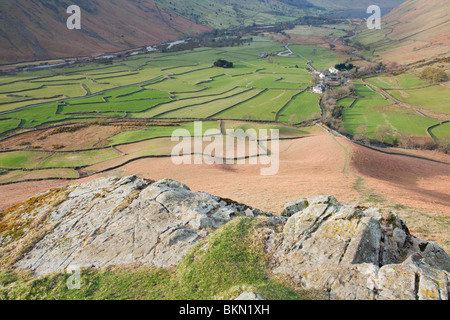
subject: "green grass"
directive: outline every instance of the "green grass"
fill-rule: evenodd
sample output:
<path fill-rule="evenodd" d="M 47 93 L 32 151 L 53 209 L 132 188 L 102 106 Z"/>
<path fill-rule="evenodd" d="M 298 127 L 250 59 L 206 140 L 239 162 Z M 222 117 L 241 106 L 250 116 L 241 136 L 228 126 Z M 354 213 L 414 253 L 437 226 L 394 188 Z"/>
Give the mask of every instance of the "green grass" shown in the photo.
<path fill-rule="evenodd" d="M 66 113 L 69 114 L 91 112 L 139 112 L 147 110 L 152 108 L 158 105 L 166 103 L 171 100 L 168 98 L 164 98 L 160 99 L 143 100 L 127 101 L 117 101 L 104 103 L 100 103 L 80 104 L 60 107 L 60 113 L 62 114 Z"/>
<path fill-rule="evenodd" d="M 67 115 L 56 114 L 57 103 L 51 103 L 43 105 L 32 107 L 22 110 L 9 113 L 4 117 L 16 118 L 23 120 L 20 127 L 29 127 L 27 128 L 35 127 L 42 124 L 46 122 L 55 121 L 60 121 L 71 117 Z"/>
<path fill-rule="evenodd" d="M 346 98 L 341 99 L 337 101 L 337 104 L 344 107 L 344 108 L 348 108 L 349 107 L 355 102 L 355 98 L 350 97 L 346 97 Z"/>
<path fill-rule="evenodd" d="M 300 128 L 283 125 L 277 124 L 265 124 L 251 123 L 236 121 L 224 121 L 224 126 L 225 130 L 231 129 L 236 131 L 237 130 L 241 130 L 246 131 L 250 129 L 256 130 L 257 132 L 260 130 L 271 130 L 269 129 L 279 130 L 280 137 L 287 136 L 293 136 L 298 137 L 307 135 L 312 130 L 315 128 Z"/>
<path fill-rule="evenodd" d="M 17 128 L 21 121 L 18 119 L 7 119 L 5 120 L 1 120 L 0 123 L 0 134 L 1 134 L 7 131 Z"/>
<path fill-rule="evenodd" d="M 133 113 L 129 116 L 134 117 L 144 118 L 161 117 L 169 117 L 177 118 L 182 117 L 180 113 L 185 113 L 184 109 L 191 106 L 201 106 L 209 102 L 218 101 L 222 99 L 233 98 L 233 96 L 245 90 L 245 88 L 237 88 L 235 89 L 224 93 L 219 95 L 214 96 L 196 97 L 188 99 L 173 101 L 160 105 L 156 106 L 150 110 L 140 113 Z"/>
<path fill-rule="evenodd" d="M 125 131 L 118 134 L 110 138 L 110 145 L 115 145 L 141 141 L 148 139 L 156 138 L 161 137 L 171 137 L 174 130 L 179 129 L 185 129 L 189 131 L 192 137 L 194 134 L 194 125 L 193 121 L 179 126 L 152 126 L 142 130 Z M 219 125 L 217 121 L 203 121 L 202 124 L 203 131 L 202 134 L 206 131 L 210 129 L 219 129 Z"/>
<path fill-rule="evenodd" d="M 358 82 L 360 81 L 355 81 L 354 83 L 355 87 L 355 91 L 356 93 L 359 97 L 370 98 L 380 99 L 383 98 L 379 93 L 373 91 L 368 87 L 360 83 Z"/>
<path fill-rule="evenodd" d="M 396 98 L 401 101 L 412 105 L 419 106 L 423 108 L 438 112 L 445 113 L 450 113 L 450 89 L 439 85 L 421 89 L 407 90 L 394 90 L 389 92 Z"/>
<path fill-rule="evenodd" d="M 274 121 L 277 113 L 282 107 L 286 105 L 293 96 L 298 93 L 298 91 L 288 90 L 271 89 L 248 101 L 242 103 L 232 108 L 217 115 L 216 118 L 229 119 L 243 119 L 266 120 Z"/>
<path fill-rule="evenodd" d="M 293 98 L 279 114 L 276 120 L 287 123 L 299 123 L 310 119 L 314 117 L 320 117 L 321 111 L 319 106 L 319 102 L 320 96 L 316 94 L 309 92 L 305 92 Z"/>
<path fill-rule="evenodd" d="M 315 68 L 319 70 L 325 70 L 334 65 L 338 63 L 342 62 L 342 56 L 337 53 L 324 48 L 312 45 L 291 45 L 290 47 L 292 51 L 296 54 L 302 55 L 304 57 L 311 60 Z M 307 63 L 303 60 L 305 65 Z"/>
<path fill-rule="evenodd" d="M 56 178 L 70 178 L 68 179 L 78 178 L 79 176 L 75 170 L 71 169 L 47 169 L 43 170 L 38 170 L 30 171 L 16 170 L 8 171 L 1 175 L 0 176 L 0 183 L 6 183 L 22 181 L 26 180 Z"/>
<path fill-rule="evenodd" d="M 432 129 L 431 130 L 431 134 L 439 140 L 446 137 L 450 137 L 450 123 L 446 123 L 444 124 L 439 126 Z"/>
<path fill-rule="evenodd" d="M 235 105 L 252 98 L 261 92 L 261 90 L 253 89 L 237 88 L 234 94 L 221 99 L 213 100 L 207 103 L 191 107 L 186 108 L 168 113 L 161 116 L 164 118 L 171 118 L 175 117 L 184 118 L 206 118 L 210 117 L 217 118 L 222 118 L 220 112 Z"/>
<path fill-rule="evenodd" d="M 423 117 L 413 112 L 405 110 L 398 110 L 395 112 L 387 113 L 387 119 L 399 132 L 403 132 L 419 136 L 427 136 L 426 132 L 427 128 L 439 122 L 433 118 Z"/>
<path fill-rule="evenodd" d="M 204 240 L 191 249 L 178 266 L 170 270 L 157 269 L 152 267 L 119 267 L 100 270 L 86 268 L 81 270 L 81 290 L 68 290 L 66 283 L 70 275 L 65 273 L 59 273 L 37 278 L 25 272 L 6 270 L 0 271 L 0 299 L 9 300 L 17 299 L 22 300 L 32 299 L 39 300 L 190 300 L 234 299 L 244 291 L 252 290 L 271 300 L 300 300 L 314 297 L 311 292 L 299 291 L 284 281 L 269 277 L 268 272 L 268 258 L 260 235 L 257 231 L 265 222 L 266 218 L 251 218 L 241 217 L 235 219 L 211 234 Z"/>
<path fill-rule="evenodd" d="M 345 128 L 349 134 L 354 135 L 356 129 L 361 125 L 365 125 L 369 127 L 369 137 L 375 140 L 374 133 L 378 126 L 383 125 L 390 127 L 398 132 L 402 132 L 419 136 L 426 137 L 427 135 L 426 129 L 439 121 L 427 117 L 423 117 L 412 111 L 399 108 L 392 105 L 386 100 L 364 99 L 358 99 L 352 108 L 343 109 L 343 119 Z"/>
<path fill-rule="evenodd" d="M 17 169 L 21 168 L 28 169 L 62 168 L 80 167 L 102 162 L 119 157 L 118 153 L 111 149 L 104 150 L 100 150 L 77 152 L 60 153 L 50 152 L 28 151 L 17 151 L 0 154 L 0 167 Z"/>
<path fill-rule="evenodd" d="M 345 128 L 349 134 L 354 135 L 357 128 L 361 125 L 368 125 L 370 132 L 370 137 L 373 138 L 373 134 L 376 129 L 378 125 L 385 125 L 387 124 L 382 112 L 381 113 L 378 107 L 382 107 L 390 105 L 390 102 L 385 100 L 359 98 L 355 103 L 352 108 L 348 108 L 343 110 L 343 120 Z"/>
<path fill-rule="evenodd" d="M 369 78 L 365 79 L 365 81 L 380 88 L 385 89 L 405 89 L 418 88 L 430 85 L 430 83 L 424 81 L 413 75 L 409 73 L 405 73 L 395 76 L 381 76 Z"/>

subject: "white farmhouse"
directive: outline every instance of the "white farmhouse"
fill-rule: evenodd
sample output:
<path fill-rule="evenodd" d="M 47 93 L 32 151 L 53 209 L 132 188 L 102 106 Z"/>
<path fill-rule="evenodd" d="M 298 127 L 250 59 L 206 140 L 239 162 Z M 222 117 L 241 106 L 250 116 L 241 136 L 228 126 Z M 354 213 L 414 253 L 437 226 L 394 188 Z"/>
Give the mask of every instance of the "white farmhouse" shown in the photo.
<path fill-rule="evenodd" d="M 338 71 L 335 67 L 331 67 L 330 66 L 329 71 L 331 74 L 335 74 L 339 73 L 339 69 Z"/>
<path fill-rule="evenodd" d="M 313 87 L 313 91 L 314 93 L 323 94 L 324 92 L 324 87 L 321 85 L 317 85 Z"/>

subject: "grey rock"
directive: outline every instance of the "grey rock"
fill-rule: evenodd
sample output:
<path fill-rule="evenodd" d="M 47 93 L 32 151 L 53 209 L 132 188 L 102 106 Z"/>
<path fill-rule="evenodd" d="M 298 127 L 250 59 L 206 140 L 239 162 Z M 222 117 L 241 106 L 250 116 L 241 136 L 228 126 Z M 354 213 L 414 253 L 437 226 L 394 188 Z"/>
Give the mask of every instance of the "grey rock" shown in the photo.
<path fill-rule="evenodd" d="M 246 301 L 255 300 L 265 300 L 262 296 L 253 292 L 243 292 L 242 294 L 235 299 L 233 300 L 248 300 Z"/>
<path fill-rule="evenodd" d="M 448 295 L 448 286 L 450 282 L 449 267 L 450 259 L 445 251 L 432 242 L 426 242 L 410 235 L 405 223 L 399 219 L 397 214 L 373 208 L 364 210 L 339 203 L 331 195 L 307 199 L 308 206 L 291 216 L 285 224 L 282 237 L 272 257 L 273 273 L 285 275 L 304 289 L 326 290 L 332 299 L 445 299 Z M 305 203 L 303 199 L 299 203 Z"/>
<path fill-rule="evenodd" d="M 65 270 L 68 266 L 91 267 L 102 267 L 127 263 L 138 263 L 162 268 L 166 268 L 177 265 L 191 247 L 203 239 L 210 232 L 220 227 L 245 211 L 254 211 L 243 205 L 229 204 L 221 199 L 203 192 L 194 192 L 182 183 L 169 179 L 165 179 L 152 184 L 136 176 L 121 178 L 101 178 L 88 183 L 71 185 L 64 201 L 50 209 L 47 219 L 41 222 L 40 227 L 53 226 L 28 252 L 14 263 L 14 267 L 32 270 L 38 276 Z M 49 210 L 46 205 L 38 210 Z"/>
<path fill-rule="evenodd" d="M 300 288 L 326 291 L 331 299 L 448 299 L 450 284 L 450 259 L 446 252 L 434 243 L 419 239 L 410 234 L 405 222 L 400 220 L 396 213 L 373 208 L 367 209 L 339 203 L 333 196 L 322 196 L 290 202 L 286 206 L 281 217 L 203 192 L 194 192 L 182 183 L 167 178 L 153 183 L 135 176 L 121 178 L 103 178 L 48 191 L 7 213 L 7 220 L 14 222 L 14 229 L 3 228 L 0 234 L 0 264 L 33 271 L 38 276 L 66 270 L 75 267 L 102 267 L 131 263 L 166 268 L 177 266 L 191 248 L 212 232 L 239 216 L 264 217 L 254 235 L 264 243 L 264 250 L 270 259 L 270 271 L 289 279 Z M 244 300 L 263 299 L 259 295 L 246 291 L 237 299 Z M 21 224 L 23 235 L 18 237 Z M 209 248 L 207 242 L 202 249 Z"/>

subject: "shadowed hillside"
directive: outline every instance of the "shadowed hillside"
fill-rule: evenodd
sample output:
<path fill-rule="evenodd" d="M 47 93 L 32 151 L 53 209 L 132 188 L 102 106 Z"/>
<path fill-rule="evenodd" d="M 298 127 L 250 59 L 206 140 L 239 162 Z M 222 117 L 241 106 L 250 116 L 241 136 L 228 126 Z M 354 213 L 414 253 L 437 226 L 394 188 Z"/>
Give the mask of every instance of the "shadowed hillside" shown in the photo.
<path fill-rule="evenodd" d="M 450 14 L 450 0 L 432 0 L 426 1 L 412 0 L 408 0 L 384 17 L 381 30 L 369 30 L 363 27 L 362 31 L 356 39 L 359 42 L 378 55 L 382 56 L 384 60 L 391 61 L 395 61 L 402 64 L 409 63 L 419 60 L 439 57 L 448 54 L 450 43 L 450 20 L 447 18 Z"/>
<path fill-rule="evenodd" d="M 127 48 L 154 44 L 172 40 L 177 40 L 192 33 L 197 33 L 209 30 L 209 28 L 191 22 L 165 9 L 159 7 L 152 1 L 131 1 L 105 0 L 93 1 L 81 0 L 77 2 L 81 9 L 82 30 L 69 30 L 66 26 L 66 22 L 70 15 L 65 12 L 72 1 L 64 0 L 40 1 L 19 0 L 15 1 L 5 0 L 0 3 L 0 41 L 2 48 L 0 52 L 0 63 L 9 63 L 26 60 L 32 60 L 100 54 L 107 52 L 119 51 Z"/>

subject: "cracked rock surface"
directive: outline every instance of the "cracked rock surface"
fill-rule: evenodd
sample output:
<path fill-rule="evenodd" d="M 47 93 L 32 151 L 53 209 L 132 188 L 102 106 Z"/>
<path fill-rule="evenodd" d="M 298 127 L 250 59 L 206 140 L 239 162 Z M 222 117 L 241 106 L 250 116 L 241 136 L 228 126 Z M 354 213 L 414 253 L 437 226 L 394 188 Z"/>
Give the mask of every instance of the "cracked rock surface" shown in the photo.
<path fill-rule="evenodd" d="M 332 196 L 322 196 L 300 200 L 287 204 L 284 212 L 290 216 L 284 227 L 282 238 L 273 256 L 273 272 L 285 275 L 303 288 L 325 290 L 329 293 L 331 299 L 361 300 L 366 299 L 448 299 L 450 259 L 443 249 L 431 242 L 427 242 L 414 237 L 409 232 L 404 221 L 400 220 L 396 213 L 375 209 L 358 208 L 341 204 Z"/>
<path fill-rule="evenodd" d="M 255 215 L 264 213 L 245 206 L 227 202 L 221 199 L 202 192 L 193 192 L 186 186 L 176 181 L 167 179 L 151 183 L 132 175 L 123 179 L 111 178 L 104 178 L 80 185 L 70 186 L 65 201 L 53 208 L 43 224 L 55 225 L 28 253 L 15 262 L 14 267 L 33 270 L 38 276 L 65 270 L 70 267 L 102 267 L 127 263 L 138 263 L 163 268 L 177 265 L 191 247 L 200 241 L 211 231 L 226 223 L 238 215 L 246 215 L 250 211 Z"/>

